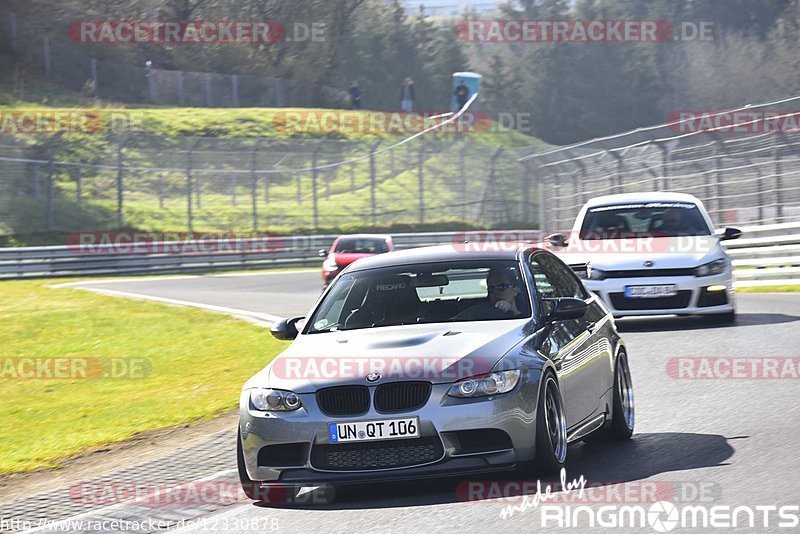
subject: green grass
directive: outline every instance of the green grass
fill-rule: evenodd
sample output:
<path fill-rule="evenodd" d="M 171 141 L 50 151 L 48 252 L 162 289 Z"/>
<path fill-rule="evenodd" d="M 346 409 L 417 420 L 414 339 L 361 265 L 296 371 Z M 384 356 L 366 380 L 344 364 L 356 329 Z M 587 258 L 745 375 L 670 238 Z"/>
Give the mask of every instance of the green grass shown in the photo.
<path fill-rule="evenodd" d="M 287 112 L 309 112 L 297 109 L 154 108 L 134 110 L 94 109 L 100 115 L 124 111 L 134 113 L 143 131 L 159 135 L 124 148 L 125 165 L 151 167 L 161 163 L 184 170 L 188 140 L 179 136 L 200 136 L 204 139 L 193 159 L 196 168 L 215 168 L 220 172 L 211 174 L 196 173 L 193 188 L 202 191 L 202 199 L 195 199 L 193 229 L 202 232 L 246 232 L 252 230 L 250 175 L 230 175 L 226 169 L 249 169 L 256 136 L 270 139 L 259 146 L 258 168 L 279 170 L 310 167 L 312 146 L 321 137 L 348 141 L 348 143 L 323 143 L 317 164 L 338 162 L 364 155 L 370 143 L 379 137 L 384 148 L 406 136 L 342 130 L 327 136 L 293 135 L 281 129 L 275 117 Z M 259 230 L 283 234 L 364 231 L 369 225 L 391 231 L 418 231 L 418 161 L 419 140 L 376 158 L 376 224 L 371 224 L 371 165 L 367 160 L 322 171 L 317 176 L 319 227 L 313 229 L 311 172 L 270 174 L 268 202 L 265 175 L 258 180 Z M 499 147 L 514 148 L 541 142 L 513 131 L 487 131 L 450 137 L 437 150 L 428 145 L 423 164 L 427 230 L 463 230 L 486 227 L 478 203 L 486 188 L 489 158 Z M 166 232 L 187 231 L 186 171 L 125 171 L 124 227 L 131 230 Z M 116 228 L 116 171 L 84 171 L 82 201 L 78 203 L 75 176 L 62 166 L 55 171 L 55 227 L 68 232 Z M 63 244 L 63 240 L 48 241 L 34 234 L 45 233 L 45 198 L 18 197 L 9 208 L 8 220 L 0 220 L 0 233 L 15 238 L 4 240 L 11 244 Z M 531 208 L 524 223 L 521 204 L 523 167 L 516 162 L 517 155 L 509 149 L 497 162 L 495 192 L 502 192 L 510 202 L 499 219 L 527 227 L 537 217 Z M 105 135 L 66 135 L 54 156 L 61 162 L 115 163 L 117 142 Z M 30 184 L 29 170 L 13 168 L 8 183 Z M 19 154 L 41 151 L 45 140 L 28 136 L 19 140 L 32 146 Z M 459 163 L 462 152 L 468 156 L 462 169 Z M 532 203 L 538 196 L 534 189 L 528 195 Z M 466 185 L 467 199 L 461 192 Z"/>
<path fill-rule="evenodd" d="M 783 293 L 800 292 L 800 284 L 796 285 L 776 285 L 764 286 L 742 287 L 737 287 L 735 292 L 742 293 Z"/>
<path fill-rule="evenodd" d="M 3 348 L 0 388 L 0 474 L 58 466 L 61 459 L 110 443 L 123 441 L 142 431 L 164 428 L 208 418 L 236 407 L 241 385 L 287 345 L 270 337 L 266 330 L 232 318 L 203 311 L 115 298 L 75 289 L 47 287 L 55 281 L 10 281 L 0 283 L 0 344 Z M 57 357 L 122 359 L 139 357 L 150 369 L 144 378 L 28 379 L 14 378 L 7 365 L 8 358 L 53 358 Z"/>

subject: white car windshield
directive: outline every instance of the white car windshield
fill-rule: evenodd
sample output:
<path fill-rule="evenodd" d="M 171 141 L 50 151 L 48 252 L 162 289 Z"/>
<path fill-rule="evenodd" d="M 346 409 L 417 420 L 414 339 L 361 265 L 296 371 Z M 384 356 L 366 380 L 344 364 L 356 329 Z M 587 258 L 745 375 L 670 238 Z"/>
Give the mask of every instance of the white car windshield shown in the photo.
<path fill-rule="evenodd" d="M 460 321 L 476 321 L 514 319 L 531 316 L 530 300 L 516 262 L 496 260 L 448 262 L 364 270 L 343 275 L 326 296 L 309 322 L 308 333 L 313 333 L 385 326 Z M 498 304 L 503 299 L 508 305 Z"/>
<path fill-rule="evenodd" d="M 692 203 L 676 202 L 658 202 L 654 203 L 633 203 L 622 205 L 598 206 L 587 210 L 580 232 L 580 239 L 589 240 L 620 239 L 650 237 L 704 236 L 711 235 L 711 231 L 698 206 Z"/>

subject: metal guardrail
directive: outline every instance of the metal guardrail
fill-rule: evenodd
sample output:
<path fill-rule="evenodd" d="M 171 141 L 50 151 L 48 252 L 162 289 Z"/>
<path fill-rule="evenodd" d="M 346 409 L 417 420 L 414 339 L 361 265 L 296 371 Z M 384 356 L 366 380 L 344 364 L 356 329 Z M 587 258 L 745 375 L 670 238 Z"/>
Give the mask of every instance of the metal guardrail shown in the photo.
<path fill-rule="evenodd" d="M 322 261 L 317 252 L 321 249 L 328 249 L 337 236 L 332 235 L 273 237 L 224 241 L 201 241 L 142 243 L 138 245 L 100 244 L 88 249 L 77 244 L 61 246 L 5 248 L 0 249 L 0 279 L 11 279 L 111 275 L 168 274 L 224 270 L 244 270 L 280 267 L 306 267 L 319 266 Z M 742 239 L 727 242 L 726 247 L 733 261 L 738 286 L 800 284 L 800 223 L 784 223 L 744 227 Z M 392 234 L 396 249 L 403 249 L 441 244 L 451 244 L 463 241 L 466 234 L 462 232 L 410 233 Z M 520 231 L 498 231 L 487 235 L 500 238 Z M 536 235 L 536 231 L 528 230 L 525 235 Z"/>

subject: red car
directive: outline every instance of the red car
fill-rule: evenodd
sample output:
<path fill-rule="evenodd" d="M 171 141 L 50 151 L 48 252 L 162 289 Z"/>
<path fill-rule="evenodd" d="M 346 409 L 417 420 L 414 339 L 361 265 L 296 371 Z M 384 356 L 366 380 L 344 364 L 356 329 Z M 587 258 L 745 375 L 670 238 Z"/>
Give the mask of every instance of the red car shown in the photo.
<path fill-rule="evenodd" d="M 344 235 L 337 238 L 329 251 L 320 250 L 320 256 L 326 257 L 322 267 L 322 276 L 325 287 L 348 265 L 361 258 L 389 252 L 394 250 L 392 238 L 388 235 L 364 234 Z"/>

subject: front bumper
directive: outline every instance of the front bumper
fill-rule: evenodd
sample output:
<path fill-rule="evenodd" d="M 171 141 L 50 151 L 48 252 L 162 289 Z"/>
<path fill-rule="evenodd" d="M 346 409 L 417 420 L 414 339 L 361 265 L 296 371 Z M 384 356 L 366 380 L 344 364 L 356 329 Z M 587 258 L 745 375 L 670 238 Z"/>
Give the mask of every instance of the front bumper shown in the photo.
<path fill-rule="evenodd" d="M 599 296 L 615 317 L 630 316 L 643 316 L 677 314 L 684 315 L 703 315 L 728 313 L 735 310 L 735 296 L 731 272 L 718 275 L 703 277 L 686 276 L 672 277 L 647 277 L 613 278 L 602 280 L 584 280 L 585 287 Z M 676 284 L 678 291 L 678 297 L 644 298 L 625 298 L 624 294 L 626 286 L 667 285 Z M 710 292 L 706 289 L 713 286 L 725 286 L 725 290 Z"/>
<path fill-rule="evenodd" d="M 390 414 L 378 412 L 371 401 L 368 413 L 354 417 L 325 415 L 318 406 L 315 394 L 299 394 L 304 407 L 294 412 L 273 414 L 250 409 L 248 390 L 243 391 L 240 403 L 240 430 L 246 471 L 251 480 L 264 483 L 318 485 L 429 478 L 453 474 L 479 473 L 511 469 L 521 463 L 532 461 L 535 454 L 535 412 L 539 371 L 526 370 L 515 390 L 507 394 L 481 399 L 455 399 L 447 396 L 448 384 L 434 384 L 428 402 L 418 410 Z M 314 458 L 318 458 L 321 450 L 334 451 L 349 444 L 331 444 L 328 433 L 328 423 L 395 419 L 419 417 L 420 439 L 436 445 L 436 457 L 428 457 L 421 463 L 400 467 L 331 469 L 321 468 Z M 488 430 L 494 436 L 506 435 L 508 439 L 488 443 L 482 448 L 466 447 L 462 438 L 467 430 Z M 272 445 L 284 445 L 297 452 L 297 460 L 278 464 L 262 451 L 278 450 Z M 412 444 L 412 439 L 359 442 L 358 446 L 387 446 Z M 374 395 L 374 387 L 370 387 L 371 400 Z"/>

